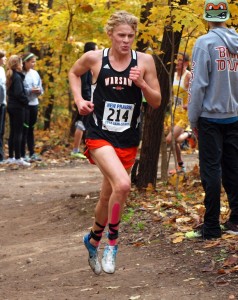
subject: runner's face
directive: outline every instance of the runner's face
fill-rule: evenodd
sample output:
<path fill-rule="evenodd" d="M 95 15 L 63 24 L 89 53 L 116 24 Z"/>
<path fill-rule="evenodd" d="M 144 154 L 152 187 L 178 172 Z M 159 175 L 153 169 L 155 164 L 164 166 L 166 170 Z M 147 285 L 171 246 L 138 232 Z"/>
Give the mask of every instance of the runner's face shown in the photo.
<path fill-rule="evenodd" d="M 115 27 L 114 28 L 112 32 L 109 32 L 109 36 L 112 42 L 112 47 L 116 50 L 122 54 L 126 54 L 126 53 L 130 52 L 130 50 L 135 38 L 135 32 L 130 25 L 126 24 L 122 24 Z"/>

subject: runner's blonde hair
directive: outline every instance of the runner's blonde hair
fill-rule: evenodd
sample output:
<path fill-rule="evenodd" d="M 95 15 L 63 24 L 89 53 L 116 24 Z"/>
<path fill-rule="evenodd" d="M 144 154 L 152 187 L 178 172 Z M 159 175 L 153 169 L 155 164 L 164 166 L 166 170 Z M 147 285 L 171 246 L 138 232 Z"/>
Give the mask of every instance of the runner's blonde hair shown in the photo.
<path fill-rule="evenodd" d="M 135 32 L 137 31 L 138 22 L 138 18 L 132 14 L 131 14 L 126 11 L 118 11 L 113 14 L 112 14 L 107 23 L 105 27 L 105 30 L 107 33 L 112 32 L 115 27 L 122 24 L 126 24 L 130 25 Z"/>

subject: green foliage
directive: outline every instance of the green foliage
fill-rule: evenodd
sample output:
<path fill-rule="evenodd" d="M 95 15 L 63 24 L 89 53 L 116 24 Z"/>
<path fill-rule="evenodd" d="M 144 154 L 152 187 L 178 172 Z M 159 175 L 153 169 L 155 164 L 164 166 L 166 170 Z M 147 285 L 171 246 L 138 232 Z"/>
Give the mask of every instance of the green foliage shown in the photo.
<path fill-rule="evenodd" d="M 137 221 L 134 225 L 133 223 L 133 227 L 136 232 L 143 231 L 145 228 L 145 224 L 146 226 L 145 222 L 141 221 L 138 222 Z"/>
<path fill-rule="evenodd" d="M 177 193 L 177 195 L 176 195 L 178 200 L 182 200 L 183 199 L 183 195 L 181 193 Z"/>
<path fill-rule="evenodd" d="M 214 258 L 216 262 L 218 262 L 222 261 L 222 262 L 226 260 L 228 256 L 229 253 L 225 250 L 227 249 L 222 249 L 221 248 L 220 253 L 219 252 L 215 258 Z"/>
<path fill-rule="evenodd" d="M 133 218 L 134 214 L 135 213 L 133 208 L 128 208 L 124 213 L 122 216 L 122 221 L 127 223 L 130 222 L 131 219 Z"/>

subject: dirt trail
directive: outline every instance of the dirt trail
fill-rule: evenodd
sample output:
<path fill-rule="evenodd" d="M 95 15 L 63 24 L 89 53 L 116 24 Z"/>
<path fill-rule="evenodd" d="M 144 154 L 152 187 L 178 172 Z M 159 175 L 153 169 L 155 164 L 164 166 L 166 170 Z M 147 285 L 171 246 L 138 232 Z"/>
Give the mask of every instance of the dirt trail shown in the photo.
<path fill-rule="evenodd" d="M 125 223 L 122 227 L 121 240 L 118 256 L 116 273 L 112 275 L 102 273 L 99 277 L 94 275 L 87 264 L 87 255 L 82 242 L 82 237 L 91 225 L 94 207 L 100 186 L 101 176 L 97 168 L 87 163 L 83 162 L 73 167 L 34 169 L 0 170 L 0 189 L 1 193 L 0 204 L 0 300 L 31 300 L 40 299 L 44 300 L 107 299 L 124 300 L 128 299 L 169 300 L 199 300 L 214 299 L 221 300 L 230 299 L 231 295 L 237 297 L 237 291 L 236 286 L 215 287 L 214 280 L 218 275 L 201 272 L 201 268 L 209 261 L 209 253 L 202 254 L 202 243 L 186 242 L 180 245 L 172 245 L 168 240 L 159 223 L 151 223 L 151 230 L 157 230 L 159 234 L 157 240 L 150 244 L 140 247 L 133 246 L 129 241 L 131 230 Z M 197 249 L 197 255 L 193 249 Z"/>

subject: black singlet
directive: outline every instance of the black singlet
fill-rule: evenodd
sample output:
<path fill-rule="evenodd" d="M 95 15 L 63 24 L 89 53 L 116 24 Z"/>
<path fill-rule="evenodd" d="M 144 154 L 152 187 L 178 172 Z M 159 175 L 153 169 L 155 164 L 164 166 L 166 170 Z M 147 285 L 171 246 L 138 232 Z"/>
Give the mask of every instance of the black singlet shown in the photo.
<path fill-rule="evenodd" d="M 129 78 L 129 74 L 130 68 L 137 65 L 137 53 L 133 49 L 131 52 L 131 61 L 128 67 L 123 71 L 119 72 L 113 69 L 110 64 L 108 56 L 110 49 L 108 48 L 103 50 L 102 66 L 98 76 L 97 82 L 92 87 L 92 100 L 95 105 L 94 111 L 90 116 L 88 125 L 87 138 L 94 139 L 104 139 L 111 143 L 114 147 L 123 148 L 138 146 L 139 142 L 140 107 L 141 109 L 142 96 L 141 89 L 134 84 Z"/>

